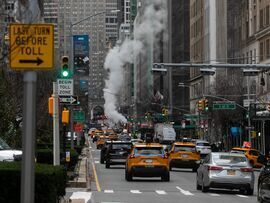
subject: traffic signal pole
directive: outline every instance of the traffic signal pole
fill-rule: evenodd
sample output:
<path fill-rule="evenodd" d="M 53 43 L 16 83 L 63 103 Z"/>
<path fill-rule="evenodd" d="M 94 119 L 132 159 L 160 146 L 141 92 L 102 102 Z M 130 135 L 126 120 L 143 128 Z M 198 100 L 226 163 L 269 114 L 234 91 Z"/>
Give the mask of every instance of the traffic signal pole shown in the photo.
<path fill-rule="evenodd" d="M 60 146 L 59 129 L 59 113 L 58 96 L 57 83 L 55 82 L 53 82 L 53 95 L 52 93 L 53 101 L 53 164 L 56 165 L 60 165 Z"/>

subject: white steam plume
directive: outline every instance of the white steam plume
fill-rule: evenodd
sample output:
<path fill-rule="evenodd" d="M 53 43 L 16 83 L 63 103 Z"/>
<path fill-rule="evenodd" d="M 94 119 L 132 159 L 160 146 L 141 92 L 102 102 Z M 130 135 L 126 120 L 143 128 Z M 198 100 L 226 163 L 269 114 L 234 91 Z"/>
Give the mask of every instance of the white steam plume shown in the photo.
<path fill-rule="evenodd" d="M 105 102 L 104 109 L 105 107 L 105 113 L 110 120 L 115 123 L 121 122 L 126 123 L 127 121 L 125 117 L 117 111 L 117 96 L 123 83 L 123 69 L 125 64 L 129 63 L 133 63 L 134 58 L 135 58 L 140 54 L 144 54 L 144 45 L 148 43 L 147 39 L 150 39 L 146 36 L 151 36 L 154 41 L 159 33 L 160 34 L 166 27 L 166 10 L 164 6 L 164 0 L 145 0 L 146 7 L 145 8 L 140 21 L 141 23 L 137 24 L 135 28 L 136 31 L 134 40 L 126 39 L 120 46 L 116 46 L 110 50 L 105 60 L 104 68 L 109 72 L 109 78 L 105 82 L 104 96 Z"/>

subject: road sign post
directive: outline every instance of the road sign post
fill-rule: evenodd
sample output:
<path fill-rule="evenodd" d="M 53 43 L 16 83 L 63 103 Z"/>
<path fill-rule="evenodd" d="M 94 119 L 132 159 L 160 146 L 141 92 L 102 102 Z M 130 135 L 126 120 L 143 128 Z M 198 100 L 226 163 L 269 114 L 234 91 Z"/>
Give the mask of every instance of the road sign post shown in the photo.
<path fill-rule="evenodd" d="M 10 68 L 14 70 L 27 70 L 24 74 L 24 92 L 23 115 L 22 152 L 23 150 L 21 177 L 21 203 L 34 203 L 34 197 L 35 170 L 34 163 L 35 156 L 36 124 L 36 96 L 37 74 L 34 70 L 54 69 L 54 28 L 53 24 L 33 24 L 29 22 L 26 24 L 9 24 L 9 37 L 10 41 L 9 46 L 9 56 Z M 26 19 L 30 16 L 28 13 L 25 13 Z"/>
<path fill-rule="evenodd" d="M 54 69 L 54 28 L 53 24 L 10 24 L 9 36 L 10 38 L 10 67 L 15 70 L 27 70 Z"/>
<path fill-rule="evenodd" d="M 58 95 L 61 96 L 72 96 L 74 91 L 74 86 L 73 79 L 57 79 L 58 89 Z"/>
<path fill-rule="evenodd" d="M 213 110 L 233 110 L 237 107 L 236 106 L 235 102 L 224 102 L 220 103 L 222 102 L 215 103 L 214 101 L 213 106 Z"/>
<path fill-rule="evenodd" d="M 78 96 L 60 96 L 60 102 L 61 104 L 72 105 L 77 105 L 78 103 Z"/>

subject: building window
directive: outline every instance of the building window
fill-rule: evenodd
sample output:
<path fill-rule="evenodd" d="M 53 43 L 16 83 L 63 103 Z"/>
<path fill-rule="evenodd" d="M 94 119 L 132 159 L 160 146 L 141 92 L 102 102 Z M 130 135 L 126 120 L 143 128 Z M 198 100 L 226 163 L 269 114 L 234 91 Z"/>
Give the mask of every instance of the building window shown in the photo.
<path fill-rule="evenodd" d="M 270 58 L 270 39 L 267 39 L 266 42 L 266 57 L 267 59 Z"/>
<path fill-rule="evenodd" d="M 269 11 L 270 13 L 269 9 L 270 9 L 269 5 L 267 6 L 266 7 L 266 24 L 268 27 L 269 24 L 270 18 L 270 14 Z"/>
<path fill-rule="evenodd" d="M 261 9 L 260 12 L 260 29 L 264 28 L 263 27 L 263 9 Z"/>
<path fill-rule="evenodd" d="M 255 34 L 257 30 L 257 23 L 256 14 L 253 19 L 253 28 Z"/>
<path fill-rule="evenodd" d="M 263 61 L 264 57 L 264 51 L 263 46 L 263 42 L 260 42 L 260 55 L 259 56 L 260 62 Z"/>

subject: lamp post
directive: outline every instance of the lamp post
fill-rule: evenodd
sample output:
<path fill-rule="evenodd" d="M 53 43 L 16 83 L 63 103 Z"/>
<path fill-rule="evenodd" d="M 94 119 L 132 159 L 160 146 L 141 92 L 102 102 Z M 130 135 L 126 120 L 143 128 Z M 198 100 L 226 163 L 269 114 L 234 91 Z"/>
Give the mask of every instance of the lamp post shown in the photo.
<path fill-rule="evenodd" d="M 71 44 L 70 51 L 70 64 L 71 62 L 70 69 L 70 70 L 73 74 L 74 72 L 74 53 L 73 36 L 73 27 L 83 22 L 99 15 L 105 14 L 108 11 L 104 11 L 102 12 L 96 13 L 80 20 L 73 23 L 70 23 L 69 30 L 70 28 L 70 46 Z M 70 117 L 70 123 L 71 141 L 71 146 L 72 150 L 74 148 L 73 133 L 73 116 L 72 118 L 73 110 L 73 106 L 71 106 L 70 109 L 71 116 Z M 110 13 L 117 13 L 121 10 L 111 10 Z"/>

